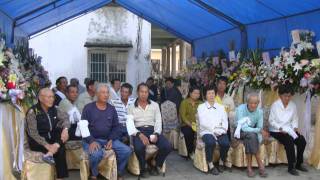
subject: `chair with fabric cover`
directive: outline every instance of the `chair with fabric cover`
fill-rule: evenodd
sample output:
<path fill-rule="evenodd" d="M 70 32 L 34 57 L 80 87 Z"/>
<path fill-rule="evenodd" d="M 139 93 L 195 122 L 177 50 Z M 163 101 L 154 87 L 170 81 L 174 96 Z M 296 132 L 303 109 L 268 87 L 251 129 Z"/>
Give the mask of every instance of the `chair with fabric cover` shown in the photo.
<path fill-rule="evenodd" d="M 109 180 L 117 180 L 117 164 L 115 152 L 112 150 L 105 150 L 104 157 L 102 161 L 100 163 L 98 169 L 99 169 L 99 173 L 104 177 Z M 88 154 L 84 151 L 83 151 L 81 156 L 80 165 L 80 176 L 81 180 L 87 180 L 90 174 L 89 159 Z"/>
<path fill-rule="evenodd" d="M 82 143 L 81 141 L 67 141 L 65 145 L 66 153 L 66 157 L 67 165 L 68 169 L 80 169 L 80 167 L 81 155 L 83 154 Z"/>
<path fill-rule="evenodd" d="M 286 152 L 284 146 L 278 141 L 271 137 L 269 140 L 267 145 L 266 146 L 269 162 L 271 164 L 285 164 L 289 163 L 287 161 Z"/>
<path fill-rule="evenodd" d="M 163 126 L 163 134 L 168 140 L 172 145 L 174 150 L 178 149 L 179 136 L 179 132 L 178 129 L 179 123 L 176 106 L 174 103 L 168 100 L 167 100 L 161 104 L 161 110 Z"/>
<path fill-rule="evenodd" d="M 42 158 L 44 154 L 40 152 L 31 151 L 28 144 L 26 140 L 25 139 L 24 146 L 24 158 L 23 167 L 21 175 L 21 180 L 33 180 L 37 179 L 46 180 L 54 180 L 55 178 L 55 167 L 46 163 L 42 160 Z"/>
<path fill-rule="evenodd" d="M 180 156 L 187 157 L 188 155 L 188 153 L 185 141 L 184 134 L 180 131 L 178 142 L 178 153 Z"/>
<path fill-rule="evenodd" d="M 132 174 L 137 176 L 140 175 L 140 168 L 138 159 L 135 153 L 133 152 L 130 157 L 128 163 L 128 171 Z M 158 149 L 156 145 L 152 145 L 152 144 L 146 146 L 146 155 L 145 159 L 148 161 L 149 160 L 151 160 L 152 164 L 155 165 L 155 158 L 158 151 Z M 161 172 L 163 176 L 165 176 L 166 164 L 167 163 L 164 163 L 160 171 L 160 174 Z M 130 146 L 133 150 L 132 138 L 130 138 Z"/>

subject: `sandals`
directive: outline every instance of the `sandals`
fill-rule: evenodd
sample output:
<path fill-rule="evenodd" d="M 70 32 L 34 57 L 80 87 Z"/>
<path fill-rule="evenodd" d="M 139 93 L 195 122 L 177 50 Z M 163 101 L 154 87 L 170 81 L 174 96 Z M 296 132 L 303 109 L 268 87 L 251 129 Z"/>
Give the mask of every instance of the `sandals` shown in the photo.
<path fill-rule="evenodd" d="M 247 171 L 247 175 L 250 179 L 251 178 L 255 177 L 255 174 L 253 170 L 249 170 Z"/>
<path fill-rule="evenodd" d="M 265 172 L 265 169 L 260 169 L 259 172 L 260 177 L 265 178 L 269 175 Z"/>

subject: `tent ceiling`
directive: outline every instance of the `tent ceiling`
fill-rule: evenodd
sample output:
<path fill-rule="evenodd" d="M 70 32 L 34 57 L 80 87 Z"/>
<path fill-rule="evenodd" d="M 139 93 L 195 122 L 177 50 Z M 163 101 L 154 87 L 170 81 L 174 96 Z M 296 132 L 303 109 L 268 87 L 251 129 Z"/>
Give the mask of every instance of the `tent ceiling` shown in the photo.
<path fill-rule="evenodd" d="M 238 28 L 240 23 L 245 25 L 268 21 L 313 11 L 320 10 L 320 0 L 231 0 L 89 0 L 2 0 L 0 3 L 0 11 L 8 16 L 13 22 L 13 26 L 20 29 L 30 36 L 45 29 L 82 14 L 88 12 L 95 10 L 112 2 L 116 3 L 176 36 L 189 42 L 231 29 Z"/>

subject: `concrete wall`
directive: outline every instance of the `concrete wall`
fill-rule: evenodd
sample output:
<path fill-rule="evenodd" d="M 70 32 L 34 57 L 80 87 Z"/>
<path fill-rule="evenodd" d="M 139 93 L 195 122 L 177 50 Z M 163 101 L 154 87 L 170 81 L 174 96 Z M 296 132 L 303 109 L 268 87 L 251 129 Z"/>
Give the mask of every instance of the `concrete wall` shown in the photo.
<path fill-rule="evenodd" d="M 43 57 L 43 64 L 49 72 L 50 79 L 54 82 L 56 78 L 63 75 L 69 79 L 77 76 L 81 83 L 88 76 L 87 71 L 88 72 L 87 66 L 88 62 L 87 57 L 87 48 L 84 46 L 85 42 L 104 41 L 118 43 L 132 43 L 133 47 L 128 50 L 127 73 L 126 78 L 128 82 L 135 86 L 142 81 L 145 81 L 150 74 L 150 62 L 151 40 L 151 24 L 145 21 L 121 7 L 105 7 L 83 16 L 48 32 L 33 38 L 29 41 L 30 47 L 35 49 L 35 53 Z"/>

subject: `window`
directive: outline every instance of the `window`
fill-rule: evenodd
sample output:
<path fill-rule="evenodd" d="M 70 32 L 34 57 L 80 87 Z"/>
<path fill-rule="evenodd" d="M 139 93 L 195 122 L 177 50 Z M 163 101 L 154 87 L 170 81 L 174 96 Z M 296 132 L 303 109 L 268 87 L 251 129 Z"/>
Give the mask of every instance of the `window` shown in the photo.
<path fill-rule="evenodd" d="M 127 51 L 125 50 L 120 50 L 104 48 L 102 49 L 89 49 L 88 52 L 88 71 L 89 77 L 99 82 L 103 82 L 106 83 L 116 78 L 120 79 L 121 82 L 126 82 L 126 71 L 127 55 Z"/>

